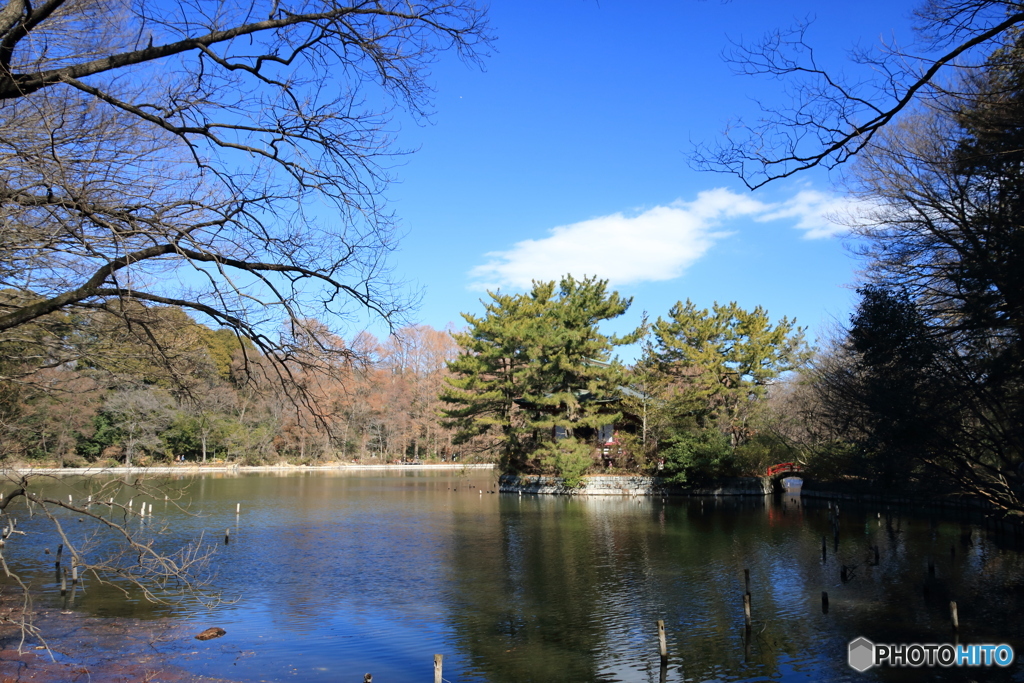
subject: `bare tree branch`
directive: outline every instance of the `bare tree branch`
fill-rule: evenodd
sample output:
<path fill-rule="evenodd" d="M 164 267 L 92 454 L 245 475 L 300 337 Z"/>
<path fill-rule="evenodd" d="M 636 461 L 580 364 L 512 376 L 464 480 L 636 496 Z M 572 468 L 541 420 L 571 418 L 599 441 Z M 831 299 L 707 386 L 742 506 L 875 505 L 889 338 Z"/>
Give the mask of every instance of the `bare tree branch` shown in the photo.
<path fill-rule="evenodd" d="M 740 120 L 728 126 L 722 142 L 696 145 L 690 161 L 697 169 L 730 172 L 752 189 L 815 167 L 833 169 L 865 150 L 877 132 L 890 125 L 917 100 L 942 93 L 949 70 L 971 68 L 961 60 L 1002 41 L 1024 23 L 1024 16 L 1019 3 L 1008 0 L 929 0 L 917 11 L 922 23 L 917 28 L 925 49 L 937 54 L 914 55 L 896 46 L 884 46 L 879 53 L 853 52 L 853 62 L 870 68 L 870 78 L 854 83 L 817 65 L 813 48 L 804 40 L 808 24 L 801 24 L 791 31 L 776 31 L 755 46 L 739 46 L 728 58 L 742 75 L 766 76 L 783 79 L 789 86 L 790 105 L 783 108 L 761 104 L 762 117 L 750 126 Z"/>
<path fill-rule="evenodd" d="M 399 323 L 412 298 L 393 277 L 386 259 L 395 246 L 397 221 L 383 196 L 391 179 L 388 161 L 398 154 L 389 127 L 396 107 L 423 117 L 431 99 L 425 69 L 442 51 L 453 50 L 468 60 L 478 59 L 489 38 L 483 14 L 469 0 L 367 1 L 320 0 L 133 2 L 125 0 L 50 0 L 36 7 L 19 0 L 0 1 L 0 208 L 0 347 L 32 355 L 19 330 L 30 325 L 36 338 L 62 314 L 100 310 L 129 319 L 135 304 L 178 305 L 254 341 L 262 355 L 286 363 L 292 356 L 280 331 L 304 327 L 306 320 L 322 320 L 324 334 L 339 334 L 354 316 Z"/>

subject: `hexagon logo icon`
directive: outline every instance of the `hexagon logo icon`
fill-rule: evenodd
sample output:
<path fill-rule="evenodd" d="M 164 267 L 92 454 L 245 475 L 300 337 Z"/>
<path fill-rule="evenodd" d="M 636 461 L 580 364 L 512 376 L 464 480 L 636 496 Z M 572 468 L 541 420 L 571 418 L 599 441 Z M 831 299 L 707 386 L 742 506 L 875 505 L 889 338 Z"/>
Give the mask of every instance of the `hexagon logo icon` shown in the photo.
<path fill-rule="evenodd" d="M 862 673 L 874 665 L 874 644 L 870 641 L 863 637 L 860 637 L 849 643 L 848 662 L 850 667 Z"/>

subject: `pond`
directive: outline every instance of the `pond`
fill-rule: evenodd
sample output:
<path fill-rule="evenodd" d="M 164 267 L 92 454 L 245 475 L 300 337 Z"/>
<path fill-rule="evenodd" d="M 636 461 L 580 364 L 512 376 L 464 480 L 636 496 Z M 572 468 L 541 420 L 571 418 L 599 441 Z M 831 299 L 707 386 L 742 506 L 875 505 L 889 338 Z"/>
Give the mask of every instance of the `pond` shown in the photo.
<path fill-rule="evenodd" d="M 87 581 L 76 593 L 74 609 L 84 614 L 186 624 L 189 635 L 215 625 L 228 631 L 221 639 L 161 643 L 161 653 L 195 673 L 241 681 L 358 682 L 367 671 L 380 683 L 432 680 L 434 654 L 443 654 L 444 680 L 458 682 L 624 681 L 1024 680 L 1018 663 L 1004 669 L 852 670 L 847 664 L 847 643 L 861 635 L 877 643 L 1008 643 L 1024 658 L 1024 559 L 1012 537 L 985 530 L 980 522 L 922 511 L 843 503 L 835 537 L 826 501 L 802 501 L 798 496 L 740 499 L 548 497 L 496 493 L 496 475 L 489 471 L 367 470 L 217 474 L 150 481 L 183 489 L 188 512 L 155 497 L 153 518 L 128 522 L 141 528 L 167 524 L 166 547 L 175 547 L 202 534 L 215 545 L 212 582 L 225 602 L 209 608 L 188 599 L 160 606 L 118 596 Z M 44 606 L 62 606 L 51 554 L 58 541 L 38 514 L 29 520 L 23 510 L 17 526 L 28 534 L 7 545 L 7 561 L 31 578 Z M 85 497 L 99 481 L 66 477 L 39 484 L 55 495 Z M 657 620 L 664 620 L 670 660 L 663 671 L 659 662 Z M 749 568 L 752 627 L 744 624 L 744 570 Z M 958 601 L 960 633 L 950 631 L 949 600 Z M 87 525 L 68 518 L 69 532 L 85 534 Z M 829 611 L 822 609 L 822 591 L 829 593 Z"/>

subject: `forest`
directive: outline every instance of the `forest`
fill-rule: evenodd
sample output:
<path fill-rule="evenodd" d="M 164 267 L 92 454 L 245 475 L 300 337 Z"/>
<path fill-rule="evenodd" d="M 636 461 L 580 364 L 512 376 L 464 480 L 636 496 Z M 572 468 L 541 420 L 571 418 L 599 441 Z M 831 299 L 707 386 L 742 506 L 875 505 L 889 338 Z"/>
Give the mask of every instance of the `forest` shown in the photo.
<path fill-rule="evenodd" d="M 61 340 L 62 364 L 40 368 L 23 358 L 21 367 L 12 367 L 17 357 L 8 350 L 5 382 L 0 407 L 2 450 L 6 462 L 43 462 L 66 466 L 156 465 L 182 460 L 189 462 L 227 461 L 251 465 L 278 462 L 311 463 L 342 459 L 387 461 L 454 456 L 450 438 L 436 420 L 439 390 L 456 347 L 449 333 L 422 326 L 408 326 L 382 342 L 366 332 L 347 342 L 328 336 L 333 347 L 300 348 L 310 339 L 293 340 L 293 360 L 281 367 L 266 360 L 249 341 L 224 328 L 215 330 L 195 322 L 179 308 L 136 306 L 131 326 L 123 325 L 123 318 L 98 314 L 65 322 L 67 334 Z M 55 341 L 49 337 L 57 323 L 48 320 L 46 340 L 41 333 L 27 356 Z"/>
<path fill-rule="evenodd" d="M 602 334 L 600 323 L 624 314 L 633 301 L 608 290 L 606 281 L 593 278 L 578 280 L 566 275 L 560 282 L 535 282 L 530 292 L 512 295 L 492 292 L 484 316 L 464 315 L 469 329 L 455 335 L 461 354 L 448 366 L 453 375 L 441 397 L 447 405 L 444 424 L 455 432 L 455 445 L 491 440 L 504 470 L 515 472 L 552 472 L 574 485 L 589 471 L 663 473 L 674 483 L 693 484 L 703 480 L 758 473 L 791 450 L 771 435 L 769 424 L 769 389 L 803 367 L 810 354 L 794 321 L 783 318 L 773 325 L 763 308 L 746 311 L 734 303 L 699 310 L 691 301 L 678 302 L 665 317 L 647 323 L 623 336 Z M 641 343 L 642 356 L 627 368 L 614 355 L 616 347 Z"/>
<path fill-rule="evenodd" d="M 770 385 L 804 364 L 809 356 L 799 328 L 785 318 L 773 326 L 762 309 L 746 312 L 733 303 L 699 311 L 690 301 L 678 303 L 668 315 L 621 338 L 601 334 L 597 323 L 623 314 L 631 304 L 598 280 L 565 278 L 559 283 L 537 283 L 530 294 L 493 294 L 486 317 L 464 315 L 469 326 L 461 331 L 407 325 L 382 341 L 365 332 L 348 341 L 324 332 L 283 340 L 289 360 L 267 358 L 246 337 L 197 323 L 179 307 L 135 304 L 129 313 L 51 314 L 6 344 L 2 404 L 2 451 L 7 462 L 83 466 L 146 465 L 224 461 L 244 464 L 421 461 L 500 462 L 512 468 L 579 476 L 588 470 L 654 471 L 660 459 L 677 481 L 757 472 L 784 447 L 766 432 Z M 642 359 L 627 367 L 612 354 L 616 347 L 639 342 L 644 348 Z M 598 458 L 602 434 L 618 443 L 613 457 Z M 56 362 L 39 364 L 47 348 Z"/>

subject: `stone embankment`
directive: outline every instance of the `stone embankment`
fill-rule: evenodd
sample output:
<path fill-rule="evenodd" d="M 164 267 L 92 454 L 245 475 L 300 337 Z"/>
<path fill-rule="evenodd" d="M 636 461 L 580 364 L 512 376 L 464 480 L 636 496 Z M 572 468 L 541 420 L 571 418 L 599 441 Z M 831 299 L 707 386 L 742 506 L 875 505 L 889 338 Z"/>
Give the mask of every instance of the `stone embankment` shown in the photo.
<path fill-rule="evenodd" d="M 499 479 L 499 491 L 508 493 L 601 496 L 643 496 L 666 495 L 711 496 L 763 496 L 766 492 L 763 480 L 755 477 L 725 480 L 714 486 L 689 488 L 667 485 L 661 477 L 630 475 L 595 475 L 584 477 L 583 485 L 576 488 L 566 487 L 560 477 L 536 475 L 502 475 Z"/>

